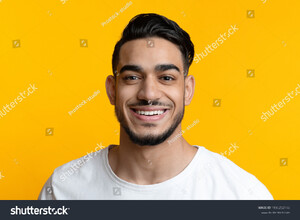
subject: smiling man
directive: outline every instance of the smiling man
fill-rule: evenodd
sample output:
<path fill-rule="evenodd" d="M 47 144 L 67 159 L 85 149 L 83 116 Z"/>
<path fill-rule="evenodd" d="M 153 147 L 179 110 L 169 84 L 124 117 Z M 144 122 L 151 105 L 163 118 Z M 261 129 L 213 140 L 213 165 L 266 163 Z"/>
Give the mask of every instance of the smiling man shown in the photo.
<path fill-rule="evenodd" d="M 140 14 L 133 18 L 124 30 L 121 38 L 115 46 L 112 62 L 113 74 L 107 77 L 106 84 L 107 94 L 111 104 L 115 106 L 115 113 L 120 125 L 120 145 L 110 145 L 106 148 L 58 167 L 53 173 L 44 186 L 38 199 L 142 199 L 274 199 L 266 187 L 254 176 L 239 167 L 229 160 L 200 146 L 189 144 L 183 137 L 178 135 L 181 131 L 181 124 L 184 114 L 185 107 L 191 103 L 195 87 L 195 80 L 193 75 L 188 75 L 189 69 L 194 57 L 194 47 L 188 34 L 178 26 L 175 22 L 156 14 Z"/>

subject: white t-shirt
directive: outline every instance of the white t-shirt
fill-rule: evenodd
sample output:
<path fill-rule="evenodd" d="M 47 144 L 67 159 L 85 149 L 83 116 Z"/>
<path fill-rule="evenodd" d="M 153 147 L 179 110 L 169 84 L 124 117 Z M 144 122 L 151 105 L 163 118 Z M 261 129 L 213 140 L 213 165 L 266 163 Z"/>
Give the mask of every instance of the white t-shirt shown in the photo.
<path fill-rule="evenodd" d="M 115 145 L 111 145 L 108 147 L 67 163 L 55 169 L 53 173 L 45 184 L 39 196 L 38 200 L 196 200 L 262 200 L 272 200 L 273 198 L 268 190 L 256 177 L 240 168 L 228 159 L 201 146 L 193 145 L 198 149 L 193 159 L 183 171 L 174 177 L 161 183 L 149 185 L 140 185 L 128 182 L 115 175 L 110 166 L 108 160 L 108 149 Z"/>

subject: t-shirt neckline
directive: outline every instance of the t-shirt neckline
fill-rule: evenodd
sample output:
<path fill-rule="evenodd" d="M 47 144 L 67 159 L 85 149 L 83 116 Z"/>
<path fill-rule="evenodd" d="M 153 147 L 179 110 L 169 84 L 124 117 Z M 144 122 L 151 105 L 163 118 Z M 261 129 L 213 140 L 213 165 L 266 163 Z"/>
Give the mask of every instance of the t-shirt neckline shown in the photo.
<path fill-rule="evenodd" d="M 182 180 L 186 180 L 185 176 L 188 176 L 196 165 L 198 161 L 198 159 L 200 155 L 201 147 L 197 145 L 191 145 L 199 149 L 198 150 L 191 161 L 185 168 L 185 169 L 175 176 L 169 179 L 159 183 L 155 184 L 145 185 L 141 185 L 125 181 L 116 175 L 111 168 L 109 164 L 108 157 L 108 153 L 110 148 L 111 148 L 116 145 L 110 145 L 104 149 L 104 160 L 106 171 L 111 179 L 112 181 L 121 186 L 127 188 L 134 190 L 151 190 L 162 187 L 167 186 L 171 184 L 176 183 Z"/>

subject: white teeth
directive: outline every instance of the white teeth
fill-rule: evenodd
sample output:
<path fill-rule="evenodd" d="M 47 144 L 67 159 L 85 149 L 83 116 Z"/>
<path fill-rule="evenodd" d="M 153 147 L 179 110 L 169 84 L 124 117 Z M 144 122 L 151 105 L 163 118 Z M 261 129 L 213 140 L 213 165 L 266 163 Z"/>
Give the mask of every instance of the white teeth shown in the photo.
<path fill-rule="evenodd" d="M 164 111 L 163 110 L 153 111 L 140 111 L 138 110 L 135 112 L 141 115 L 160 115 L 164 113 Z"/>

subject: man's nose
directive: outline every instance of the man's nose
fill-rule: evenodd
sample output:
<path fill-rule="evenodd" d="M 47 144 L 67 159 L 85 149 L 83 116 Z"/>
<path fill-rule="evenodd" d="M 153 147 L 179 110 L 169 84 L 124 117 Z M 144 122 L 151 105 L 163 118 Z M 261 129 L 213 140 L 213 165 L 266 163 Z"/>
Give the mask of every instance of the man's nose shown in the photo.
<path fill-rule="evenodd" d="M 138 94 L 138 99 L 151 100 L 156 100 L 160 98 L 161 98 L 161 89 L 157 80 L 154 76 L 150 76 L 152 77 L 146 77 L 141 85 L 141 87 Z"/>

